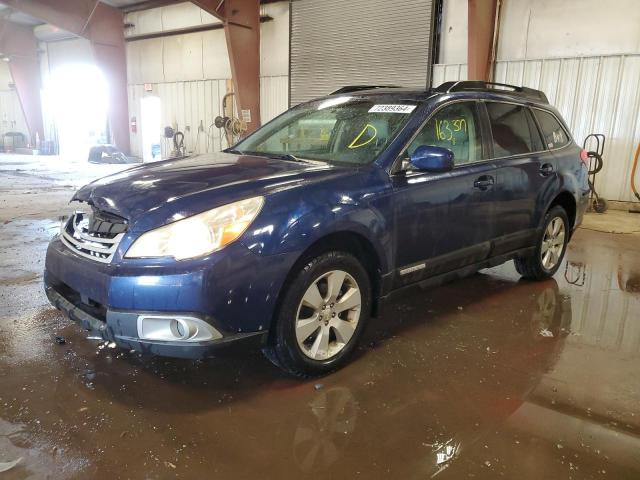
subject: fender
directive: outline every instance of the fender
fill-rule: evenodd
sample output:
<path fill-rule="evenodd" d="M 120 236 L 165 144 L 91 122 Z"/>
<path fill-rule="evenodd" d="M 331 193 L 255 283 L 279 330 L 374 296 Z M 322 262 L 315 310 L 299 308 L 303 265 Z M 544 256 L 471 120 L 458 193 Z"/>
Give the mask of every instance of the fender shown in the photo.
<path fill-rule="evenodd" d="M 333 204 L 327 203 L 312 210 L 296 220 L 277 238 L 271 238 L 266 242 L 258 242 L 246 246 L 255 253 L 266 255 L 279 255 L 289 253 L 294 253 L 297 259 L 310 247 L 324 237 L 337 232 L 348 232 L 360 235 L 371 243 L 379 259 L 382 272 L 388 272 L 392 265 L 391 254 L 392 250 L 391 245 L 392 238 L 389 222 L 381 213 L 368 206 L 364 207 L 356 204 Z"/>

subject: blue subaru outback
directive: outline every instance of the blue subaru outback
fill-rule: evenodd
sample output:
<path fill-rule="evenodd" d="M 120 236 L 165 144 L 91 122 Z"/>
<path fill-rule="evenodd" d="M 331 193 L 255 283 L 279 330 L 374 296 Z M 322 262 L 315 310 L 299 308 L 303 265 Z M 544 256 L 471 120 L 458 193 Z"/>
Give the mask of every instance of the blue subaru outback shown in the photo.
<path fill-rule="evenodd" d="M 198 358 L 231 341 L 254 338 L 271 361 L 295 376 L 322 374 L 343 365 L 357 344 L 368 321 L 392 292 L 413 284 L 437 285 L 510 260 L 525 279 L 545 279 L 558 271 L 571 235 L 581 222 L 588 194 L 586 156 L 573 140 L 563 120 L 542 92 L 526 88 L 480 82 L 449 82 L 435 89 L 419 90 L 388 87 L 346 87 L 330 95 L 290 109 L 225 152 L 139 166 L 81 187 L 72 200 L 74 211 L 48 246 L 44 286 L 51 303 L 95 335 L 122 347 L 164 356 Z"/>

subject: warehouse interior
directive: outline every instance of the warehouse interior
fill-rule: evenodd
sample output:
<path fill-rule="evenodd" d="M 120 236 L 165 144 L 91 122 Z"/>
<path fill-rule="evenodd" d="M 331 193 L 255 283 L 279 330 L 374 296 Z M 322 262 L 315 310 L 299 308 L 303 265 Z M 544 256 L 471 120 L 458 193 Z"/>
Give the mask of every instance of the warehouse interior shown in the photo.
<path fill-rule="evenodd" d="M 640 477 L 640 231 L 640 89 L 640 2 L 617 0 L 614 7 L 595 0 L 369 0 L 0 0 L 0 441 L 0 479 L 79 478 L 373 478 L 636 478 Z M 443 83 L 469 80 L 500 83 L 542 90 L 564 118 L 578 146 L 597 153 L 603 165 L 591 178 L 590 208 L 570 242 L 562 265 L 552 278 L 542 282 L 523 281 L 510 262 L 435 288 L 412 287 L 389 302 L 368 327 L 348 366 L 321 378 L 288 378 L 261 357 L 260 351 L 231 346 L 212 358 L 197 361 L 149 356 L 86 339 L 87 333 L 49 304 L 43 289 L 44 257 L 76 190 L 94 180 L 151 163 L 222 152 L 290 108 L 350 85 L 398 85 L 427 91 Z"/>

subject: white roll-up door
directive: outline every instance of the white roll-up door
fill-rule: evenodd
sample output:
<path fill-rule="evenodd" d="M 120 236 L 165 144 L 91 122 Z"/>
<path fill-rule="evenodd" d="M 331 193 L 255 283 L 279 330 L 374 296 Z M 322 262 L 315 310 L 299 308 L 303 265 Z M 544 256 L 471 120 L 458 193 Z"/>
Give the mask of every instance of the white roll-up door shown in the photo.
<path fill-rule="evenodd" d="M 346 85 L 397 85 L 423 88 L 427 86 L 431 66 L 432 0 L 405 0 L 401 2 L 385 0 L 296 0 L 291 3 L 290 102 L 294 105 L 328 93 Z"/>

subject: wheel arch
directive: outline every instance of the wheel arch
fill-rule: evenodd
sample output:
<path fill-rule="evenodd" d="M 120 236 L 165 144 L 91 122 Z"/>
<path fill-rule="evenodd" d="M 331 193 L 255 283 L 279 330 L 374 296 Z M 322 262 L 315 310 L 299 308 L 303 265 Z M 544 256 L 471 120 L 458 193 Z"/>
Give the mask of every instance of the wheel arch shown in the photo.
<path fill-rule="evenodd" d="M 330 251 L 339 251 L 349 253 L 358 259 L 367 272 L 371 283 L 371 312 L 372 316 L 376 316 L 378 312 L 381 285 L 382 263 L 378 253 L 371 241 L 361 234 L 350 230 L 332 232 L 317 239 L 300 254 L 289 270 L 280 290 L 274 310 L 273 323 L 280 310 L 285 293 L 300 270 L 308 262 L 314 258 Z"/>
<path fill-rule="evenodd" d="M 565 190 L 559 193 L 551 202 L 548 206 L 545 212 L 547 212 L 555 206 L 561 206 L 565 211 L 569 220 L 570 226 L 570 231 L 572 232 L 574 228 L 576 219 L 577 211 L 577 203 L 574 195 L 569 192 Z"/>

